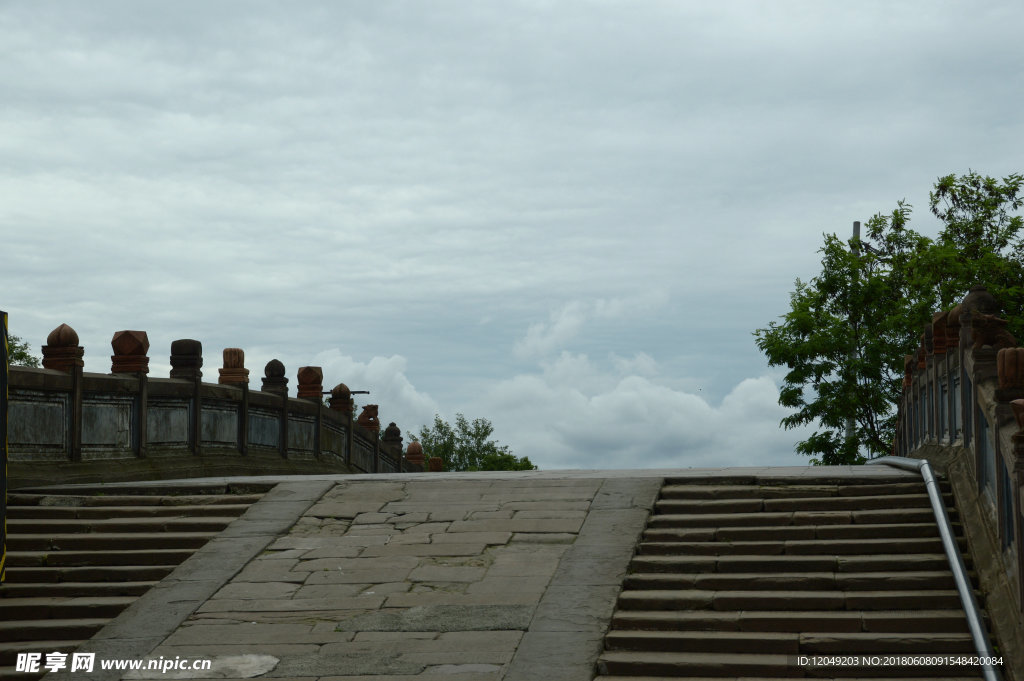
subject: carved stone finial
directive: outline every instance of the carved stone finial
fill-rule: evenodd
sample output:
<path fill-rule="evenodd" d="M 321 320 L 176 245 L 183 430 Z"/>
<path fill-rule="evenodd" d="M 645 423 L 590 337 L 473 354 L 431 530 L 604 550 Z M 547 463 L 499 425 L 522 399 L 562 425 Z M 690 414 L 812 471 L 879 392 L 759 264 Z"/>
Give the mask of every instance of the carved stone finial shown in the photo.
<path fill-rule="evenodd" d="M 54 347 L 66 347 L 77 346 L 79 343 L 79 337 L 76 331 L 65 323 L 63 323 L 51 331 L 47 338 L 47 345 Z"/>
<path fill-rule="evenodd" d="M 265 366 L 264 374 L 266 378 L 280 378 L 285 377 L 286 371 L 285 367 L 281 361 L 277 359 L 271 359 Z"/>
<path fill-rule="evenodd" d="M 408 446 L 406 453 L 406 459 L 411 462 L 422 466 L 424 463 L 424 453 L 422 445 L 417 441 L 413 441 Z"/>
<path fill-rule="evenodd" d="M 340 383 L 331 390 L 331 396 L 328 400 L 330 409 L 343 412 L 351 416 L 354 407 L 354 403 L 351 396 L 351 391 L 345 383 Z"/>
<path fill-rule="evenodd" d="M 992 314 L 977 313 L 971 316 L 971 325 L 973 344 L 973 350 L 979 350 L 987 345 L 994 350 L 1016 346 L 1016 339 L 1006 329 L 1007 321 Z"/>
<path fill-rule="evenodd" d="M 938 355 L 943 355 L 947 352 L 948 343 L 946 335 L 947 325 L 947 320 L 949 315 L 949 311 L 944 311 L 934 314 L 932 324 L 933 354 Z"/>
<path fill-rule="evenodd" d="M 262 390 L 266 392 L 286 394 L 288 390 L 287 385 L 289 380 L 286 376 L 286 371 L 283 363 L 276 359 L 271 359 L 265 366 L 264 372 L 265 376 L 262 380 Z"/>
<path fill-rule="evenodd" d="M 443 472 L 444 469 L 443 464 L 443 459 L 440 457 L 431 457 L 428 461 L 428 470 L 431 472 Z"/>
<path fill-rule="evenodd" d="M 1018 347 L 1000 349 L 997 354 L 997 364 L 998 386 L 1003 390 L 1024 388 L 1024 348 Z"/>
<path fill-rule="evenodd" d="M 42 364 L 44 368 L 64 371 L 68 371 L 75 367 L 84 367 L 84 348 L 79 345 L 79 337 L 73 328 L 66 324 L 61 324 L 48 335 L 46 345 L 42 346 Z"/>
<path fill-rule="evenodd" d="M 402 446 L 403 438 L 399 429 L 395 422 L 390 422 L 384 430 L 382 438 L 383 442 L 396 445 L 400 451 Z"/>
<path fill-rule="evenodd" d="M 357 420 L 358 425 L 359 425 L 376 436 L 380 429 L 380 424 L 378 416 L 378 405 L 365 405 Z"/>
<path fill-rule="evenodd" d="M 147 353 L 150 346 L 147 333 L 143 331 L 122 330 L 114 333 L 111 341 L 111 345 L 114 353 L 111 357 L 112 362 L 111 373 L 134 373 L 139 372 L 148 373 L 149 360 Z"/>
<path fill-rule="evenodd" d="M 323 376 L 322 368 L 314 366 L 299 367 L 297 374 L 298 385 L 297 390 L 297 397 L 313 400 L 319 402 L 322 398 L 323 388 L 322 384 Z"/>
<path fill-rule="evenodd" d="M 202 345 L 200 341 L 192 339 L 181 339 L 172 341 L 170 359 L 171 369 L 169 374 L 171 378 L 194 380 L 203 378 L 201 368 L 203 364 Z"/>
<path fill-rule="evenodd" d="M 249 370 L 244 367 L 244 351 L 239 348 L 225 348 L 223 351 L 223 367 L 219 369 L 218 384 L 249 384 Z"/>
<path fill-rule="evenodd" d="M 970 311 L 972 315 L 981 314 L 996 314 L 1000 311 L 998 303 L 984 285 L 974 285 L 962 302 L 962 311 Z"/>

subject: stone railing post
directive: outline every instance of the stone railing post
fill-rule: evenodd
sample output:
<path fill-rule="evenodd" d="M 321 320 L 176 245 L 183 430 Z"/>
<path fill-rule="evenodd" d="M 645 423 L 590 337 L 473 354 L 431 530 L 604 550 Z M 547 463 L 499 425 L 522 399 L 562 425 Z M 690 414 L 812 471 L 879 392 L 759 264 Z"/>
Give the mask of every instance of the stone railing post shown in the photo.
<path fill-rule="evenodd" d="M 202 405 L 201 386 L 203 358 L 201 341 L 191 339 L 179 339 L 171 343 L 170 365 L 171 363 L 170 378 L 175 379 L 188 380 L 192 385 L 192 398 L 189 433 L 189 446 L 193 454 L 197 456 L 201 454 L 202 420 Z"/>
<path fill-rule="evenodd" d="M 79 345 L 79 337 L 73 328 L 66 324 L 61 324 L 48 335 L 46 345 L 42 346 L 42 364 L 44 368 L 68 372 L 71 376 L 70 405 L 70 418 L 68 438 L 69 450 L 69 460 L 80 461 L 82 452 L 82 380 L 84 348 Z"/>
<path fill-rule="evenodd" d="M 390 423 L 385 429 L 381 439 L 384 444 L 388 445 L 388 454 L 396 453 L 397 472 L 404 472 L 404 458 L 402 455 L 402 445 L 403 439 L 400 430 L 394 421 Z"/>
<path fill-rule="evenodd" d="M 249 370 L 244 367 L 244 351 L 240 348 L 224 348 L 223 353 L 223 366 L 219 371 L 218 384 L 237 385 L 241 390 L 241 398 L 236 439 L 239 453 L 245 456 L 248 452 L 248 396 Z"/>
<path fill-rule="evenodd" d="M 223 367 L 219 369 L 219 374 L 218 383 L 229 385 L 247 385 L 249 382 L 249 370 L 244 367 L 244 350 L 237 348 L 225 348 L 223 351 Z"/>
<path fill-rule="evenodd" d="M 365 405 L 358 418 L 357 424 L 368 432 L 373 444 L 373 473 L 379 472 L 379 451 L 380 453 L 379 441 L 380 423 L 378 417 L 379 405 Z"/>
<path fill-rule="evenodd" d="M 265 365 L 264 376 L 262 380 L 262 391 L 280 395 L 282 399 L 279 427 L 279 453 L 283 458 L 287 458 L 288 416 L 288 380 L 283 363 L 276 359 L 272 359 Z"/>
<path fill-rule="evenodd" d="M 353 428 L 355 424 L 352 417 L 353 407 L 353 401 L 351 395 L 351 391 L 345 383 L 340 383 L 331 390 L 331 396 L 328 401 L 330 409 L 343 413 L 347 418 L 345 453 L 344 458 L 346 466 L 351 466 L 351 462 L 353 441 Z"/>
<path fill-rule="evenodd" d="M 425 468 L 424 463 L 424 452 L 421 443 L 417 441 L 413 441 L 408 445 L 406 453 L 406 459 L 411 463 L 420 467 L 421 470 Z"/>
<path fill-rule="evenodd" d="M 323 373 L 321 367 L 310 366 L 300 367 L 297 373 L 297 398 L 314 401 L 318 403 L 322 400 L 322 395 L 323 389 L 322 385 Z"/>
<path fill-rule="evenodd" d="M 114 333 L 111 342 L 112 349 L 114 353 L 111 357 L 111 374 L 128 373 L 135 374 L 138 382 L 138 392 L 135 404 L 133 443 L 134 454 L 138 457 L 144 456 L 147 443 L 148 384 L 147 377 L 149 365 L 148 350 L 150 346 L 147 333 L 143 331 L 123 330 Z"/>
<path fill-rule="evenodd" d="M 321 459 L 321 449 L 320 445 L 321 439 L 321 414 L 323 395 L 323 388 L 322 384 L 323 376 L 322 367 L 306 366 L 299 369 L 297 375 L 298 384 L 296 396 L 300 399 L 305 399 L 316 403 L 314 434 L 314 455 L 317 460 Z"/>

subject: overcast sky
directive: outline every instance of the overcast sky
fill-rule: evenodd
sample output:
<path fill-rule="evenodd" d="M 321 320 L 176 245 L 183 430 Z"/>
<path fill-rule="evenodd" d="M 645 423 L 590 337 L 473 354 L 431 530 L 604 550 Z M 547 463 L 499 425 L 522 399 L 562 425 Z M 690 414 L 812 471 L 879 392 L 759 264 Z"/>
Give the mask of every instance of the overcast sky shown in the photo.
<path fill-rule="evenodd" d="M 256 388 L 271 357 L 285 362 L 293 391 L 299 366 L 322 365 L 325 384 L 370 390 L 384 423 L 394 420 L 408 435 L 439 414 L 489 418 L 498 440 L 545 469 L 804 464 L 792 447 L 805 433 L 779 430 L 778 372 L 758 352 L 751 333 L 786 312 L 794 280 L 816 275 L 823 231 L 849 235 L 852 222 L 892 210 L 903 197 L 916 207 L 912 227 L 934 234 L 926 198 L 937 176 L 971 170 L 999 177 L 1024 170 L 1023 4 L 1004 2 L 470 2 L 186 2 L 1 0 L 0 5 L 0 307 L 10 314 L 10 330 L 38 348 L 60 322 L 75 327 L 86 350 L 86 371 L 109 372 L 112 333 L 123 328 L 148 331 L 152 376 L 167 376 L 171 340 L 194 337 L 204 343 L 206 380 L 215 381 L 223 347 L 242 347 Z"/>

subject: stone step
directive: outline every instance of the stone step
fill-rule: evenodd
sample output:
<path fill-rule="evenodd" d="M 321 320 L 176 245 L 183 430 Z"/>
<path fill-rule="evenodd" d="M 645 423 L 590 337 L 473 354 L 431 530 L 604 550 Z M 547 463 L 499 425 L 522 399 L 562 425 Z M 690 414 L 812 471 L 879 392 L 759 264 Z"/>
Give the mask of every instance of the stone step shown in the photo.
<path fill-rule="evenodd" d="M 47 583 L 43 582 L 31 583 L 11 583 L 8 579 L 0 589 L 0 598 L 20 598 L 44 596 L 58 596 L 62 597 L 77 596 L 141 596 L 159 581 L 80 582 Z"/>
<path fill-rule="evenodd" d="M 203 505 L 248 505 L 256 502 L 262 497 L 263 493 L 227 494 L 196 494 L 162 495 L 158 492 L 143 494 L 110 494 L 110 488 L 97 487 L 98 493 L 94 496 L 87 490 L 76 489 L 75 493 L 55 492 L 46 493 L 18 491 L 10 492 L 8 498 L 9 505 L 14 506 L 106 507 L 117 506 L 129 507 L 158 506 L 177 507 Z"/>
<path fill-rule="evenodd" d="M 89 638 L 109 622 L 109 618 L 101 618 L 63 619 L 23 620 L 14 622 L 6 621 L 0 621 L 0 642 L 24 641 L 85 640 Z M 38 650 L 43 653 L 52 651 Z"/>
<path fill-rule="evenodd" d="M 693 484 L 667 485 L 662 489 L 660 497 L 664 499 L 693 499 L 796 498 L 838 496 L 842 497 L 911 494 L 918 494 L 925 490 L 924 482 L 919 479 L 911 482 L 876 484 L 802 484 L 780 485 L 707 485 Z M 945 493 L 951 490 L 948 482 L 940 486 Z"/>
<path fill-rule="evenodd" d="M 727 527 L 824 525 L 879 524 L 891 523 L 900 524 L 935 523 L 934 515 L 930 507 L 922 508 L 816 511 L 794 511 L 706 514 L 664 514 L 651 516 L 648 526 L 654 528 L 721 528 Z M 952 510 L 949 515 L 952 522 L 959 522 L 958 516 Z"/>
<path fill-rule="evenodd" d="M 844 525 L 759 526 L 714 528 L 672 528 L 648 529 L 643 532 L 643 539 L 650 541 L 720 541 L 840 539 L 867 538 L 918 538 L 939 536 L 936 524 L 932 523 L 899 523 Z M 957 536 L 962 536 L 962 525 L 957 524 L 952 527 Z"/>
<path fill-rule="evenodd" d="M 85 551 L 26 552 L 18 551 L 7 552 L 7 565 L 11 567 L 80 566 L 107 566 L 162 565 L 182 562 L 193 553 L 194 549 L 150 549 L 137 551 L 127 550 L 116 550 L 99 552 Z"/>
<path fill-rule="evenodd" d="M 943 610 L 885 611 L 844 610 L 840 611 L 779 610 L 773 611 L 683 611 L 649 610 L 616 611 L 611 622 L 612 629 L 674 630 L 681 631 L 726 631 L 851 632 L 930 632 L 969 633 L 964 611 L 960 607 Z"/>
<path fill-rule="evenodd" d="M 175 569 L 176 565 L 165 564 L 163 565 L 127 565 L 68 567 L 12 567 L 7 570 L 7 578 L 2 588 L 19 584 L 42 583 L 85 582 L 143 581 L 152 580 L 160 580 Z"/>
<path fill-rule="evenodd" d="M 85 639 L 75 639 L 77 640 L 19 641 L 0 642 L 0 667 L 13 669 L 17 659 L 17 654 L 21 652 L 29 652 L 42 653 L 44 662 L 46 653 L 57 652 L 70 653 L 80 646 Z M 13 676 L 6 678 L 19 679 L 33 678 L 30 675 L 16 672 Z"/>
<path fill-rule="evenodd" d="M 598 658 L 598 675 L 665 677 L 683 678 L 706 677 L 719 679 L 740 677 L 799 678 L 805 676 L 804 669 L 795 666 L 794 656 L 785 654 L 730 654 L 690 652 L 624 651 L 606 651 Z M 807 670 L 819 678 L 823 677 L 862 678 L 866 676 L 881 678 L 964 678 L 964 668 L 950 665 L 930 666 L 907 666 L 876 667 L 874 668 L 842 667 L 830 668 L 827 672 L 820 668 Z"/>
<path fill-rule="evenodd" d="M 698 477 L 670 476 L 665 479 L 665 486 L 692 485 L 713 487 L 726 486 L 769 487 L 782 486 L 802 487 L 807 486 L 875 486 L 887 484 L 899 484 L 912 483 L 923 485 L 920 475 L 915 473 L 894 471 L 888 474 L 825 476 L 810 478 L 802 476 L 773 476 L 769 478 L 760 478 L 756 475 L 746 474 L 725 475 L 710 477 Z"/>
<path fill-rule="evenodd" d="M 695 652 L 741 654 L 755 650 L 761 653 L 780 653 L 790 655 L 890 654 L 957 653 L 971 654 L 975 649 L 970 634 L 961 633 L 909 632 L 894 633 L 834 632 L 820 633 L 776 632 L 610 631 L 605 640 L 606 650 L 619 650 L 677 652 Z"/>
<path fill-rule="evenodd" d="M 927 554 L 894 554 L 863 556 L 813 555 L 743 556 L 730 555 L 716 556 L 649 555 L 635 556 L 630 563 L 630 573 L 685 573 L 708 572 L 728 573 L 779 572 L 845 572 L 861 573 L 866 572 L 939 571 L 950 569 L 944 553 Z"/>
<path fill-rule="evenodd" d="M 900 590 L 955 589 L 955 583 L 951 570 L 941 571 L 849 573 L 818 572 L 768 573 L 752 573 L 634 574 L 626 577 L 623 588 L 629 590 L 709 589 L 714 590 L 766 590 L 787 589 L 799 591 L 814 590 L 877 590 L 896 589 Z"/>
<path fill-rule="evenodd" d="M 803 511 L 861 510 L 874 509 L 917 508 L 931 508 L 928 495 L 922 489 L 921 493 L 881 496 L 837 497 L 833 496 L 766 499 L 659 499 L 655 505 L 656 513 L 675 514 L 702 514 Z"/>
<path fill-rule="evenodd" d="M 638 555 L 831 555 L 904 554 L 938 553 L 944 550 L 940 537 L 927 538 L 842 539 L 824 540 L 742 541 L 684 542 L 642 542 L 638 548 Z M 961 551 L 967 550 L 966 539 L 959 539 Z"/>
<path fill-rule="evenodd" d="M 236 519 L 234 516 L 210 516 L 206 517 L 126 517 L 107 519 L 83 519 L 67 518 L 10 520 L 7 526 L 9 535 L 24 534 L 68 534 L 128 532 L 132 533 L 195 532 L 219 532 Z"/>
<path fill-rule="evenodd" d="M 113 617 L 137 599 L 133 596 L 87 596 L 85 597 L 46 597 L 6 598 L 0 599 L 0 621 L 8 621 L 18 619 L 24 620 Z"/>
<path fill-rule="evenodd" d="M 623 676 L 618 675 L 612 676 L 601 675 L 594 678 L 593 681 L 665 681 L 666 677 L 658 676 L 637 676 L 633 675 Z M 807 681 L 808 677 L 802 676 L 760 677 L 745 676 L 739 681 Z M 841 681 L 888 681 L 885 677 L 872 676 L 868 677 L 858 676 L 841 677 Z M 967 676 L 945 677 L 946 681 L 976 681 L 983 677 L 978 676 Z M 704 676 L 698 677 L 688 676 L 685 681 L 722 681 L 723 677 L 710 677 Z M 901 681 L 933 681 L 934 677 L 901 677 Z M 826 677 L 811 677 L 821 681 L 839 681 L 834 677 L 824 676 Z M 0 679 L 3 679 L 2 670 L 0 670 Z"/>
<path fill-rule="evenodd" d="M 144 549 L 179 549 L 183 548 L 198 549 L 217 534 L 212 532 L 162 532 L 153 534 L 145 533 L 97 533 L 75 534 L 12 534 L 7 538 L 7 549 L 14 551 L 85 551 L 103 551 L 121 549 L 139 550 Z"/>
<path fill-rule="evenodd" d="M 155 517 L 192 517 L 203 516 L 238 517 L 248 509 L 249 504 L 209 504 L 203 505 L 168 506 L 89 506 L 85 507 L 73 506 L 17 506 L 8 508 L 8 519 L 13 520 L 49 518 L 60 519 L 72 518 L 85 519 L 99 519 Z"/>
<path fill-rule="evenodd" d="M 617 607 L 623 610 L 663 610 L 698 609 L 752 611 L 758 610 L 879 610 L 934 609 L 954 609 L 961 606 L 956 590 L 911 590 L 859 591 L 826 590 L 806 591 L 778 590 L 712 590 L 708 589 L 652 590 L 624 590 L 619 595 Z"/>

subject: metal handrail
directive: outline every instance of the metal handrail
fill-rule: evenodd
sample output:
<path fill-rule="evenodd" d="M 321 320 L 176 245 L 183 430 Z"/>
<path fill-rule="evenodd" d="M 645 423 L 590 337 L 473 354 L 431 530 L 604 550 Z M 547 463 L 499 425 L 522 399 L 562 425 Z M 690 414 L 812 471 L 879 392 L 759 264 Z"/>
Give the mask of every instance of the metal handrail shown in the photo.
<path fill-rule="evenodd" d="M 980 610 L 967 574 L 966 568 L 952 529 L 941 493 L 929 463 L 926 459 L 917 459 L 905 457 L 888 456 L 868 461 L 869 464 L 885 464 L 906 470 L 919 472 L 924 480 L 945 552 L 951 567 L 959 596 L 965 611 L 970 631 L 978 655 L 986 660 L 994 657 L 981 616 Z M 985 681 L 1003 681 L 997 668 L 990 664 L 986 664 L 981 667 Z"/>

